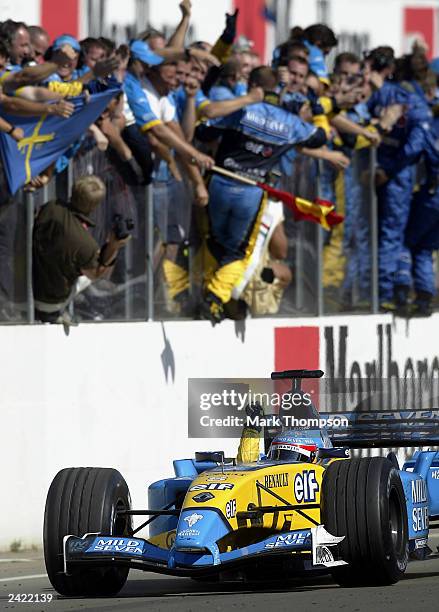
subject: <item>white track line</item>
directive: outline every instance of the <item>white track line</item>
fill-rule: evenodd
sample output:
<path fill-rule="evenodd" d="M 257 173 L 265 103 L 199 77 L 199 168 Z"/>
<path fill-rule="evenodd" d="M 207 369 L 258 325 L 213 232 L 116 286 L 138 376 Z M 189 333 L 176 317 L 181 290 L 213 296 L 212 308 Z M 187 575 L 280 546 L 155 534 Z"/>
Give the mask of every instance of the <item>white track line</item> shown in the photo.
<path fill-rule="evenodd" d="M 24 580 L 35 579 L 43 578 L 47 578 L 47 574 L 34 574 L 36 575 L 19 576 L 4 578 L 0 578 L 0 582 L 7 582 Z"/>

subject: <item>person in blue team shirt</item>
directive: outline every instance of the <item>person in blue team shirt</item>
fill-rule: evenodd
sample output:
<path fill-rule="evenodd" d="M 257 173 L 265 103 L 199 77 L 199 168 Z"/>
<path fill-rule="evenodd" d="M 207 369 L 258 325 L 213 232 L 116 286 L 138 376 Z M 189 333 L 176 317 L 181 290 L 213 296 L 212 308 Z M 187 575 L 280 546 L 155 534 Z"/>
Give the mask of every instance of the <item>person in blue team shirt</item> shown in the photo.
<path fill-rule="evenodd" d="M 276 47 L 273 53 L 272 61 L 271 65 L 273 69 L 278 69 L 279 67 L 286 66 L 290 57 L 293 56 L 299 56 L 308 61 L 309 57 L 309 48 L 300 40 L 296 39 L 296 40 L 289 39 L 277 47 Z"/>
<path fill-rule="evenodd" d="M 439 140 L 439 94 L 436 75 L 431 71 L 425 78 L 425 93 L 433 112 L 433 118 L 430 129 L 422 131 L 425 139 L 424 148 L 420 157 L 423 170 L 423 180 L 414 193 L 412 199 L 410 213 L 405 234 L 404 246 L 397 275 L 397 281 L 407 295 L 413 287 L 415 293 L 414 300 L 407 311 L 410 316 L 430 316 L 432 312 L 432 301 L 436 292 L 433 262 L 433 251 L 439 249 L 439 150 L 438 146 Z"/>
<path fill-rule="evenodd" d="M 65 34 L 55 39 L 51 48 L 52 53 L 60 49 L 67 44 L 74 50 L 74 57 L 63 65 L 58 68 L 58 70 L 47 79 L 48 82 L 53 81 L 68 82 L 77 80 L 83 73 L 83 71 L 78 71 L 77 67 L 79 58 L 81 51 L 81 47 L 78 40 L 72 36 Z"/>
<path fill-rule="evenodd" d="M 385 108 L 395 104 L 403 105 L 406 111 L 389 133 L 385 134 L 381 145 L 378 150 L 377 192 L 379 219 L 379 295 L 381 310 L 386 311 L 397 311 L 404 314 L 408 306 L 406 287 L 398 281 L 398 269 L 404 259 L 404 235 L 409 217 L 410 205 L 415 178 L 415 163 L 425 144 L 426 133 L 430 127 L 432 113 L 427 104 L 407 82 L 398 82 L 389 78 L 393 74 L 395 61 L 391 47 L 379 47 L 371 52 L 366 59 L 372 74 L 372 78 L 382 78 L 381 86 L 375 91 L 367 102 L 368 110 L 373 117 L 379 117 Z"/>
<path fill-rule="evenodd" d="M 176 62 L 164 62 L 162 57 L 151 51 L 146 41 L 135 40 L 130 43 L 131 57 L 124 83 L 124 87 L 128 102 L 138 128 L 143 136 L 151 145 L 156 153 L 153 184 L 154 222 L 164 248 L 163 271 L 166 282 L 168 302 L 168 308 L 185 307 L 188 293 L 188 278 L 183 266 L 179 263 L 183 242 L 187 239 L 188 199 L 185 195 L 185 187 L 173 153 L 179 155 L 179 160 L 194 188 L 194 201 L 201 206 L 206 205 L 208 200 L 207 190 L 196 164 L 204 168 L 209 168 L 213 163 L 212 159 L 195 149 L 185 138 L 183 130 L 177 120 L 176 109 L 169 95 L 177 84 L 176 77 Z"/>
<path fill-rule="evenodd" d="M 329 73 L 326 64 L 325 57 L 338 43 L 333 31 L 327 26 L 323 24 L 314 24 L 304 29 L 298 27 L 292 28 L 290 36 L 290 42 L 299 43 L 304 44 L 308 51 L 308 59 L 310 71 L 315 75 L 321 84 L 320 88 L 319 95 L 323 93 L 325 86 L 329 86 Z M 273 56 L 273 64 L 278 66 L 284 50 L 282 45 L 275 49 Z"/>
<path fill-rule="evenodd" d="M 130 45 L 131 59 L 124 83 L 124 90 L 127 96 L 129 105 L 134 115 L 136 123 L 141 133 L 145 135 L 150 131 L 155 137 L 166 145 L 175 150 L 191 163 L 195 162 L 203 168 L 213 165 L 213 160 L 201 153 L 167 127 L 152 109 L 142 86 L 142 80 L 145 75 L 145 67 L 161 65 L 164 61 L 162 57 L 152 52 L 145 41 L 134 40 Z"/>
<path fill-rule="evenodd" d="M 399 269 L 399 282 L 404 284 L 407 294 L 413 285 L 415 292 L 415 298 L 409 309 L 409 316 L 430 316 L 432 312 L 432 301 L 436 292 L 433 262 L 433 251 L 439 249 L 439 187 L 438 183 L 439 165 L 438 135 L 432 131 L 426 135 L 427 141 L 424 152 L 424 159 L 427 177 L 413 196 L 410 215 L 405 235 L 405 251 L 406 255 Z"/>
<path fill-rule="evenodd" d="M 209 91 L 209 99 L 212 101 L 220 101 L 233 99 L 247 93 L 245 88 L 239 80 L 240 69 L 238 60 L 233 58 L 224 64 L 221 68 L 218 80 Z"/>
<path fill-rule="evenodd" d="M 320 147 L 327 141 L 324 131 L 304 122 L 296 116 L 281 108 L 275 101 L 278 97 L 274 93 L 277 83 L 276 73 L 270 68 L 263 66 L 252 71 L 249 81 L 249 94 L 260 91 L 260 101 L 249 105 L 223 118 L 215 125 L 224 131 L 216 156 L 216 164 L 224 169 L 261 182 L 268 180 L 268 174 L 282 156 L 294 146 Z M 206 282 L 203 315 L 215 324 L 224 319 L 224 305 L 230 300 L 233 287 L 243 272 L 245 252 L 250 232 L 258 214 L 263 196 L 263 191 L 259 186 L 246 185 L 225 176 L 214 174 L 209 184 L 209 201 L 208 212 L 210 224 L 210 249 L 218 263 L 218 269 Z"/>
<path fill-rule="evenodd" d="M 180 123 L 184 122 L 185 111 L 187 106 L 188 97 L 194 97 L 195 113 L 197 114 L 203 107 L 209 103 L 209 99 L 203 92 L 200 87 L 200 84 L 194 75 L 191 67 L 189 73 L 185 79 L 184 83 L 179 84 L 178 88 L 169 95 L 176 108 L 177 117 Z M 190 141 L 192 139 L 189 134 L 186 138 Z"/>
<path fill-rule="evenodd" d="M 49 61 L 37 64 L 33 60 L 28 29 L 23 23 L 8 20 L 0 24 L 0 38 L 3 42 L 7 51 L 6 61 L 2 63 L 0 71 L 0 82 L 3 92 L 9 95 L 17 95 L 35 102 L 58 99 L 59 95 L 52 95 L 43 87 L 35 87 L 42 84 L 52 77 L 67 64 L 74 60 L 76 52 L 69 43 L 76 40 L 72 38 L 61 42 L 52 53 Z M 73 95 L 79 95 L 79 91 Z"/>
<path fill-rule="evenodd" d="M 343 199 L 345 219 L 343 226 L 343 251 L 346 256 L 346 265 L 342 287 L 342 300 L 343 308 L 353 308 L 353 291 L 354 285 L 358 285 L 359 303 L 354 306 L 366 305 L 370 300 L 370 274 L 369 203 L 360 179 L 361 175 L 369 169 L 369 152 L 370 142 L 353 134 L 340 132 L 334 143 L 334 147 L 344 152 L 350 159 L 354 159 L 354 163 L 347 167 L 339 178 L 338 201 Z M 357 99 L 355 104 L 344 112 L 344 116 L 357 125 L 370 126 L 371 117 L 365 100 L 371 95 L 370 85 L 364 81 L 364 77 L 361 73 L 361 62 L 359 57 L 352 53 L 341 53 L 335 58 L 333 82 L 337 80 L 338 88 L 357 91 Z M 334 190 L 337 183 L 334 179 Z"/>
<path fill-rule="evenodd" d="M 306 120 L 305 114 L 308 114 L 310 120 L 312 115 L 309 100 L 306 94 L 306 80 L 309 70 L 308 62 L 305 56 L 292 54 L 286 56 L 281 60 L 277 69 L 278 82 L 277 92 L 279 93 L 281 106 L 286 110 Z M 290 177 L 293 175 L 294 163 L 297 153 L 293 148 L 288 153 L 282 156 L 279 164 L 281 172 L 284 177 Z"/>
<path fill-rule="evenodd" d="M 291 55 L 286 60 L 285 65 L 281 65 L 277 68 L 278 82 L 278 86 L 276 91 L 279 93 L 281 106 L 294 114 L 300 115 L 302 119 L 307 119 L 311 120 L 313 114 L 306 81 L 309 73 L 309 67 L 307 59 L 299 55 Z"/>

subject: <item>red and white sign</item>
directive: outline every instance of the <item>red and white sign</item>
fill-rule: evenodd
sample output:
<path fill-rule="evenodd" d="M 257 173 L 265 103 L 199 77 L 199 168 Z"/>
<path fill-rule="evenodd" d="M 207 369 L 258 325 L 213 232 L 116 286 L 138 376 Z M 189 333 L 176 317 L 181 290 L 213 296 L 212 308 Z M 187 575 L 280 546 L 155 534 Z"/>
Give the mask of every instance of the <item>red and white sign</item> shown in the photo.
<path fill-rule="evenodd" d="M 437 33 L 438 13 L 438 9 L 431 7 L 404 7 L 404 52 L 410 52 L 414 42 L 419 41 L 427 47 L 429 59 L 436 56 L 438 51 Z"/>

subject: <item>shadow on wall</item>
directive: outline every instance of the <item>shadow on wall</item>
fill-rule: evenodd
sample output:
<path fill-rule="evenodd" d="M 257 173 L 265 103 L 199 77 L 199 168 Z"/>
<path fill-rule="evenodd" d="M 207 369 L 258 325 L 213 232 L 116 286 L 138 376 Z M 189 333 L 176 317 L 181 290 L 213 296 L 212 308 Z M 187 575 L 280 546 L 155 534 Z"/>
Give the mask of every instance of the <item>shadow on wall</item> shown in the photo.
<path fill-rule="evenodd" d="M 244 318 L 243 320 L 239 320 L 235 321 L 235 334 L 238 339 L 241 339 L 242 344 L 243 343 L 245 342 L 246 322 Z"/>
<path fill-rule="evenodd" d="M 162 328 L 164 344 L 164 348 L 161 354 L 161 361 L 163 366 L 166 382 L 168 382 L 169 374 L 172 378 L 173 383 L 175 379 L 175 358 L 173 350 L 171 345 L 166 335 L 165 327 L 163 322 L 161 322 Z"/>

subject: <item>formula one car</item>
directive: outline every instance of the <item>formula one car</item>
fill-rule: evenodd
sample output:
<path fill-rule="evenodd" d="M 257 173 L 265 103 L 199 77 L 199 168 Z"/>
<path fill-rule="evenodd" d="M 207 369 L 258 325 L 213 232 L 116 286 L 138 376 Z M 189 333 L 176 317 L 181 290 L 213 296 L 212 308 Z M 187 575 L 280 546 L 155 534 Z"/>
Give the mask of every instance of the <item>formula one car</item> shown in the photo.
<path fill-rule="evenodd" d="M 404 444 L 401 430 L 381 439 L 376 431 L 370 436 L 371 426 L 355 423 L 353 418 L 345 431 L 331 432 L 332 443 L 343 438 L 344 447 L 334 447 L 325 430 L 308 430 L 306 434 L 317 452 L 306 461 L 288 461 L 267 457 L 247 465 L 225 458 L 222 452 L 196 453 L 195 459 L 174 460 L 175 476 L 149 485 L 149 510 L 132 510 L 127 483 L 117 470 L 105 468 L 68 468 L 60 471 L 51 484 L 46 503 L 44 525 L 44 549 L 47 572 L 52 585 L 61 595 L 115 595 L 124 585 L 130 568 L 202 580 L 290 578 L 307 572 L 330 573 L 340 585 L 383 585 L 395 583 L 404 574 L 409 558 L 425 558 L 430 551 L 428 547 L 429 520 L 439 518 L 439 451 L 419 451 L 400 469 L 395 455 L 351 458 L 349 447 L 369 446 L 393 447 Z M 422 423 L 412 415 L 416 422 L 406 427 L 425 433 L 424 439 L 410 442 L 418 445 L 438 443 L 437 435 L 430 440 L 429 433 L 437 431 L 437 423 Z M 322 376 L 322 371 L 291 370 L 272 374 L 272 378 L 293 378 L 295 390 L 299 379 Z M 133 516 L 150 517 L 134 529 Z M 148 540 L 137 535 L 147 525 L 149 529 Z M 269 432 L 266 448 L 276 435 Z"/>

